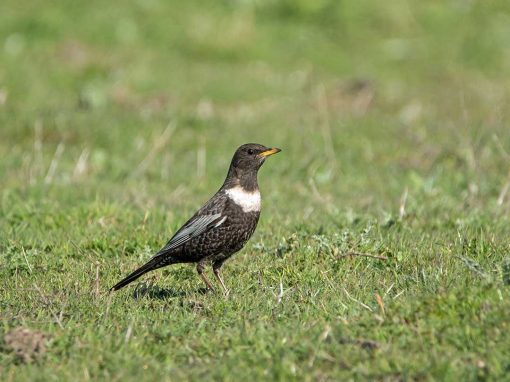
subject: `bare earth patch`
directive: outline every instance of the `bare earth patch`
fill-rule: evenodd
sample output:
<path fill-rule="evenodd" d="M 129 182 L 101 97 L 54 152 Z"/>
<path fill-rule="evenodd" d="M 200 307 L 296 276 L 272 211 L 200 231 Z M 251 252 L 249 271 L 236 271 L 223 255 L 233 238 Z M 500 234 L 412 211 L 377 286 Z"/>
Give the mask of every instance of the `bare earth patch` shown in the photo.
<path fill-rule="evenodd" d="M 44 332 L 36 331 L 26 328 L 18 327 L 8 332 L 4 338 L 5 348 L 15 354 L 22 362 L 27 363 L 40 359 L 45 353 L 47 350 L 48 337 Z"/>

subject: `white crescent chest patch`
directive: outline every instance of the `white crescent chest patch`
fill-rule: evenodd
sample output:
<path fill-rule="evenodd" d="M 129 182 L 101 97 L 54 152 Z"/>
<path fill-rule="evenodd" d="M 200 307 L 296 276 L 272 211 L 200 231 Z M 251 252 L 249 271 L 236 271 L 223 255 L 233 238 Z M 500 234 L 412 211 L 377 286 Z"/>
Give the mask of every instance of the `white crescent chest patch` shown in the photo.
<path fill-rule="evenodd" d="M 226 190 L 226 194 L 233 202 L 241 207 L 244 213 L 245 212 L 260 211 L 261 207 L 261 198 L 259 190 L 253 191 L 245 191 L 241 186 L 237 186 Z"/>

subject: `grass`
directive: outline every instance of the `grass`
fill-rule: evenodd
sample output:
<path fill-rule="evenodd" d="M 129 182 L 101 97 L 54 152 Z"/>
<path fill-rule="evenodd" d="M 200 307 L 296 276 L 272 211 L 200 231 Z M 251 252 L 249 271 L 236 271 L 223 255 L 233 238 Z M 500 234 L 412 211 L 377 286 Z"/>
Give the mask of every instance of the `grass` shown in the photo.
<path fill-rule="evenodd" d="M 0 6 L 0 372 L 3 381 L 46 380 L 360 380 L 506 380 L 510 371 L 510 254 L 509 135 L 510 67 L 509 3 L 503 0 L 462 2 L 284 1 L 167 2 L 142 0 L 119 4 L 99 2 L 8 2 Z M 204 292 L 193 268 L 182 264 L 149 274 L 138 285 L 108 296 L 108 287 L 149 258 L 187 218 L 220 186 L 233 151 L 239 144 L 253 141 L 284 149 L 266 163 L 260 175 L 264 209 L 257 232 L 245 249 L 226 263 L 224 273 L 231 297 Z M 19 326 L 49 338 L 46 349 L 29 361 L 30 346 L 21 349 L 25 357 L 16 356 L 7 337 Z M 350 252 L 386 257 L 342 256 Z"/>

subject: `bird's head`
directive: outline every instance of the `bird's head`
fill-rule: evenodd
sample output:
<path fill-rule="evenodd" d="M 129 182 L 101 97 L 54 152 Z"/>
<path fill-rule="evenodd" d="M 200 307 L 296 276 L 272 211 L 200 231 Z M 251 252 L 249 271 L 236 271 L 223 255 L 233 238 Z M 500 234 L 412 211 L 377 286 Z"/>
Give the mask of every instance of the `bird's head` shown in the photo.
<path fill-rule="evenodd" d="M 237 149 L 233 157 L 231 165 L 237 169 L 243 171 L 249 172 L 253 171 L 257 171 L 262 165 L 267 157 L 271 155 L 275 154 L 281 151 L 280 149 L 276 148 L 269 148 L 265 146 L 258 144 L 249 143 L 241 146 Z"/>
<path fill-rule="evenodd" d="M 268 156 L 275 154 L 281 151 L 279 148 L 269 148 L 263 145 L 251 143 L 240 146 L 237 150 L 232 159 L 227 179 L 240 181 L 242 186 L 244 182 L 249 183 L 255 182 L 256 185 L 256 178 L 257 172 Z"/>

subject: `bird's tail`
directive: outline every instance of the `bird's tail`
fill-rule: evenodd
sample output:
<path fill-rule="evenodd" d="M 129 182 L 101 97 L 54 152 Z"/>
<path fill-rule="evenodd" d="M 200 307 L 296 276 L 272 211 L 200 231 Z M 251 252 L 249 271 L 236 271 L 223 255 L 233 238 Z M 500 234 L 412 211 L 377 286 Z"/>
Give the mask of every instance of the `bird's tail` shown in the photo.
<path fill-rule="evenodd" d="M 134 281 L 146 273 L 151 271 L 162 267 L 171 263 L 172 262 L 165 261 L 159 257 L 154 257 L 147 263 L 130 274 L 125 278 L 113 286 L 109 291 L 115 291 L 120 289 Z"/>

